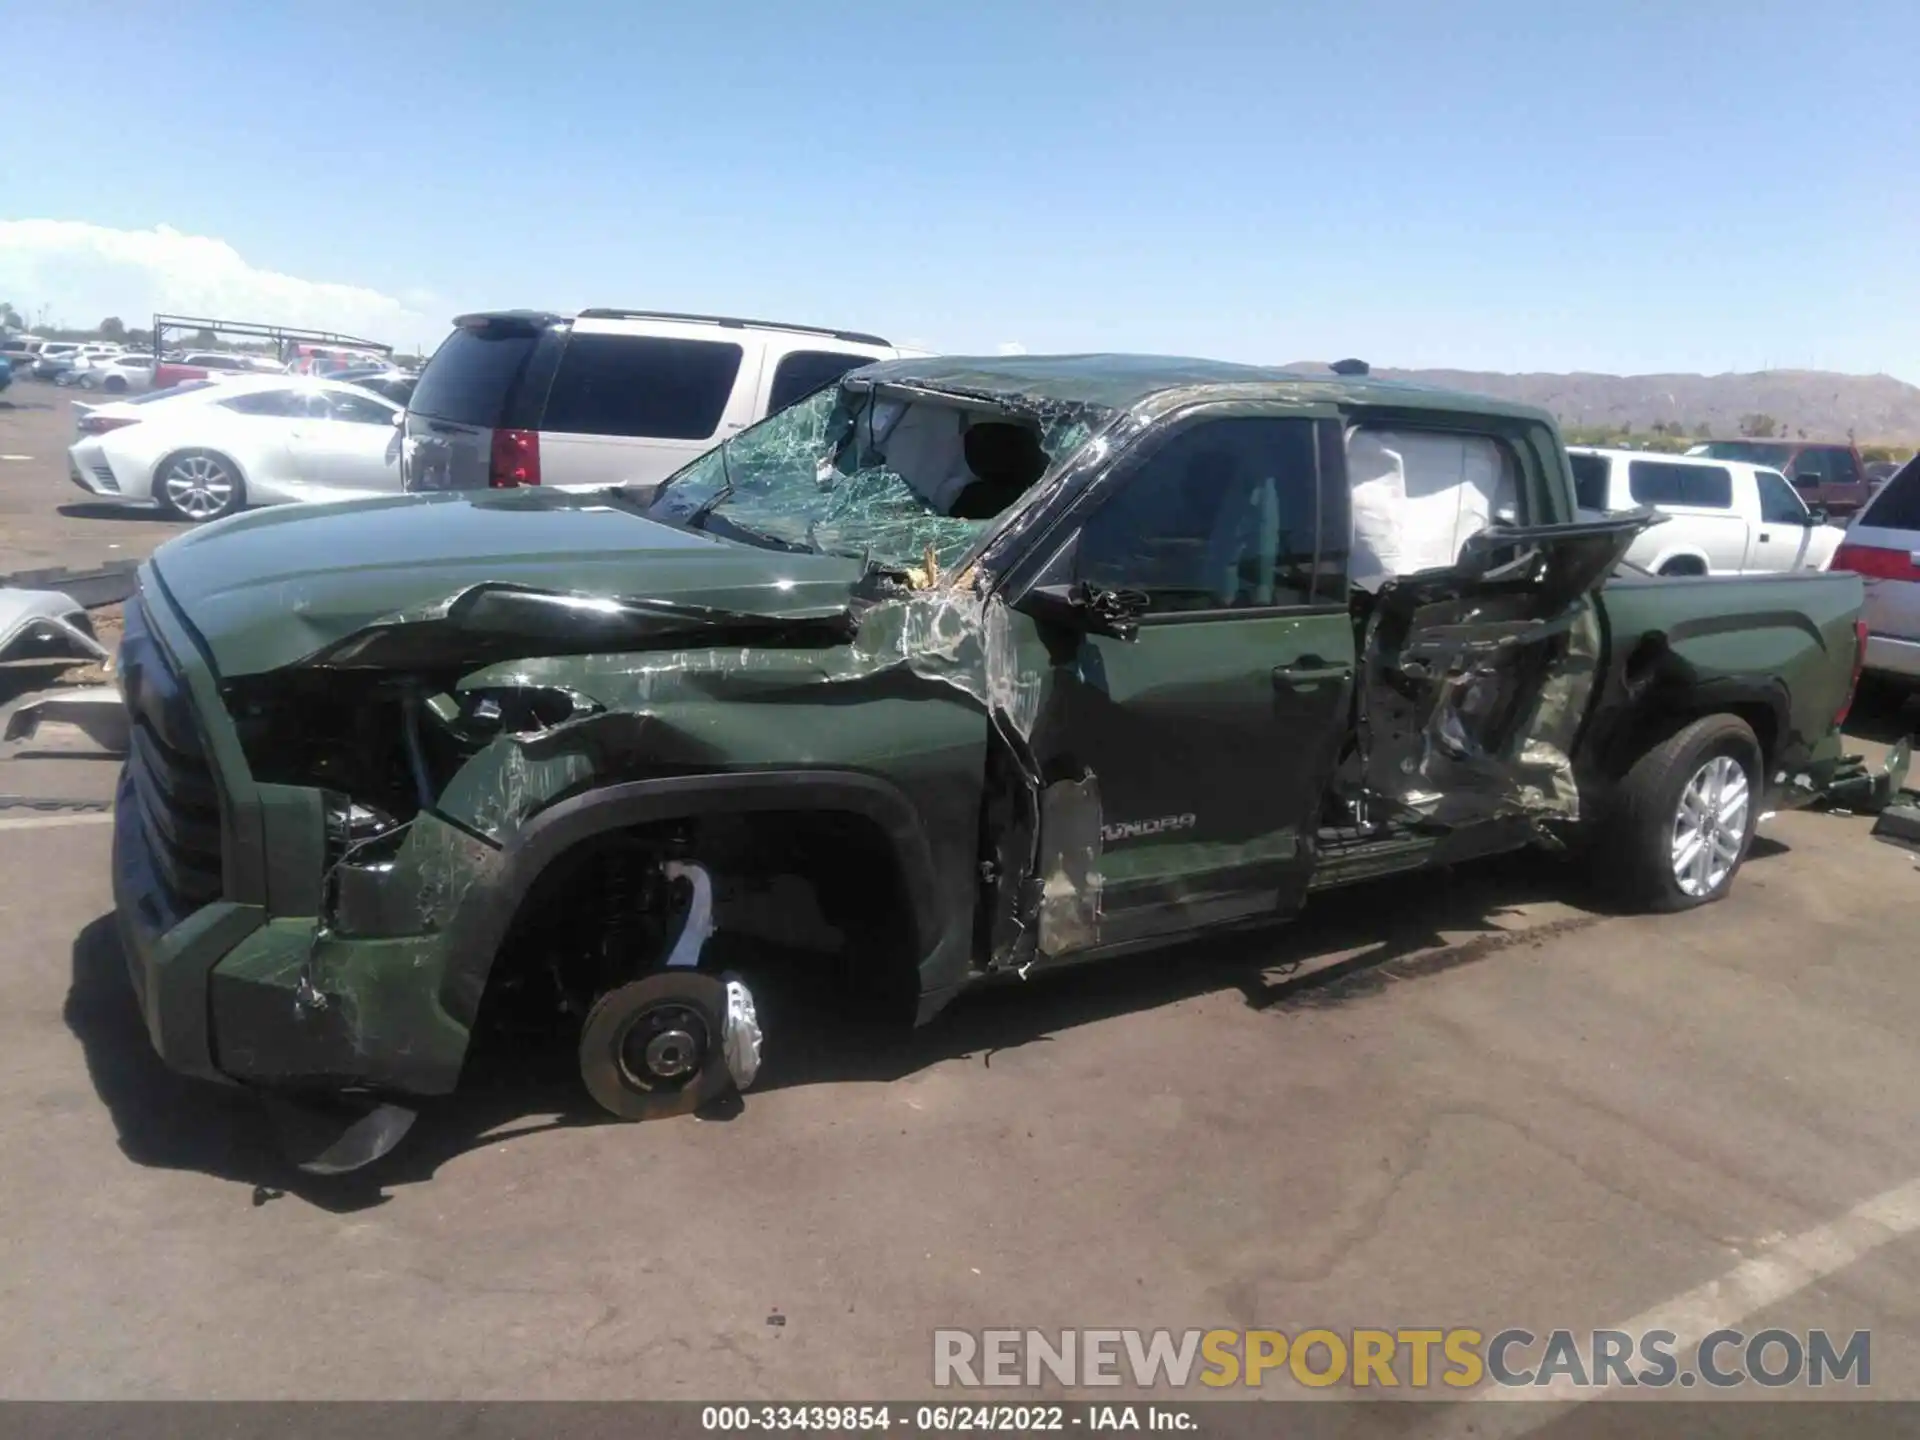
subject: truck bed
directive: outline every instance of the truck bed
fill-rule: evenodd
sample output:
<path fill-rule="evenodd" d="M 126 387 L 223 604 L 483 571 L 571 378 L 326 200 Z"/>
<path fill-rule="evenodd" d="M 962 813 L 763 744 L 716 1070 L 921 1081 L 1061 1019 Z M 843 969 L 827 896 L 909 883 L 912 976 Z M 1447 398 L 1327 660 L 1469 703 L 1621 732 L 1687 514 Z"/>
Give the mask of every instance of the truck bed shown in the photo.
<path fill-rule="evenodd" d="M 1838 747 L 1832 736 L 1835 719 L 1849 703 L 1863 642 L 1858 623 L 1865 592 L 1860 578 L 1849 572 L 1804 572 L 1745 576 L 1665 577 L 1629 572 L 1612 577 L 1599 594 L 1608 636 L 1607 676 L 1597 698 L 1595 720 L 1604 726 L 1606 711 L 1626 706 L 1655 689 L 1670 691 L 1684 710 L 1721 707 L 1750 718 L 1776 770 L 1819 768 Z"/>

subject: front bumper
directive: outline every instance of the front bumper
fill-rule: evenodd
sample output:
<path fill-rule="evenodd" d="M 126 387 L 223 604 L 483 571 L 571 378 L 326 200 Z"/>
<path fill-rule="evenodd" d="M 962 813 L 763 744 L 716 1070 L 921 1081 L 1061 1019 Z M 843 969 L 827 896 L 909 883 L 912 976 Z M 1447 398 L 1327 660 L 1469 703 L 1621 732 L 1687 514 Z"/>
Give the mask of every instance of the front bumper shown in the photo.
<path fill-rule="evenodd" d="M 129 605 L 120 666 L 128 702 L 129 753 L 116 793 L 112 867 L 117 924 L 133 986 L 155 1051 L 171 1069 L 201 1078 L 289 1090 L 367 1089 L 423 1097 L 452 1091 L 464 1062 L 472 1015 L 455 1016 L 446 1004 L 454 914 L 452 877 L 482 878 L 497 849 L 428 815 L 420 818 L 390 872 L 370 882 L 374 891 L 419 895 L 437 881 L 442 910 L 365 902 L 324 926 L 319 915 L 326 859 L 322 792 L 253 782 L 209 672 L 144 576 L 140 597 Z"/>

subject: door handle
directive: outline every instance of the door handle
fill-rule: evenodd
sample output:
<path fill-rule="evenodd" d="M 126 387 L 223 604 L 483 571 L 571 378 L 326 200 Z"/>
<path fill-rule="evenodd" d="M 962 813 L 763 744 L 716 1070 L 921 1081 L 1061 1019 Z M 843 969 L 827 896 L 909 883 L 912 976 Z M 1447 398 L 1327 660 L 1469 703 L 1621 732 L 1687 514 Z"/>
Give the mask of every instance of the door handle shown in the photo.
<path fill-rule="evenodd" d="M 1308 689 L 1328 680 L 1350 681 L 1354 672 L 1350 664 L 1331 664 L 1316 655 L 1308 655 L 1274 668 L 1271 677 L 1276 688 Z"/>
<path fill-rule="evenodd" d="M 1763 543 L 1770 541 L 1770 533 L 1762 531 L 1758 537 L 1759 541 Z"/>

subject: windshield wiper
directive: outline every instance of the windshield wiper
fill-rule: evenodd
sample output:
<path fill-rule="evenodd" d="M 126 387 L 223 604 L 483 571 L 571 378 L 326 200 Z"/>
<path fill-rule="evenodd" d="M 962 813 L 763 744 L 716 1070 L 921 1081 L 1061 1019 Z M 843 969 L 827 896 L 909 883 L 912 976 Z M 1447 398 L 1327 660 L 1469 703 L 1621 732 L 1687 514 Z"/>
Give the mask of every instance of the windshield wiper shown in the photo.
<path fill-rule="evenodd" d="M 734 493 L 734 483 L 731 477 L 728 450 L 731 441 L 722 444 L 719 448 L 723 469 L 723 484 L 715 493 L 702 503 L 689 515 L 684 523 L 688 529 L 702 529 L 705 521 L 715 509 Z"/>

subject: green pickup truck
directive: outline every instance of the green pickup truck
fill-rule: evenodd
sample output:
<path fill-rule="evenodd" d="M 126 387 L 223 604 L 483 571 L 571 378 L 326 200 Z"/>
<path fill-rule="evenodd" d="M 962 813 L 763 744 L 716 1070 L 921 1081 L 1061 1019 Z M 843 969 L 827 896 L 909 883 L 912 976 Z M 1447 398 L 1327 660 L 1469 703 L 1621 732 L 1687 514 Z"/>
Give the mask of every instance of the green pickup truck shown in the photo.
<path fill-rule="evenodd" d="M 1850 573 L 1659 580 L 1620 561 L 1651 512 L 1581 519 L 1555 424 L 1540 410 L 1413 386 L 1183 360 L 1084 356 L 897 360 L 859 370 L 698 459 L 650 498 L 519 489 L 254 511 L 172 540 L 142 570 L 119 661 L 132 741 L 118 795 L 113 864 L 119 926 L 152 1041 L 168 1065 L 343 1117 L 314 1168 L 347 1168 L 394 1144 L 421 1099 L 454 1090 L 476 1034 L 541 1027 L 575 1045 L 586 1090 L 624 1118 L 677 1114 L 752 1080 L 761 1047 L 755 966 L 811 966 L 926 1021 L 970 983 L 1291 916 L 1315 890 L 1532 845 L 1586 846 L 1591 869 L 1640 907 L 1679 910 L 1726 894 L 1765 808 L 1814 798 L 1832 777 L 1861 651 L 1862 582 Z"/>

